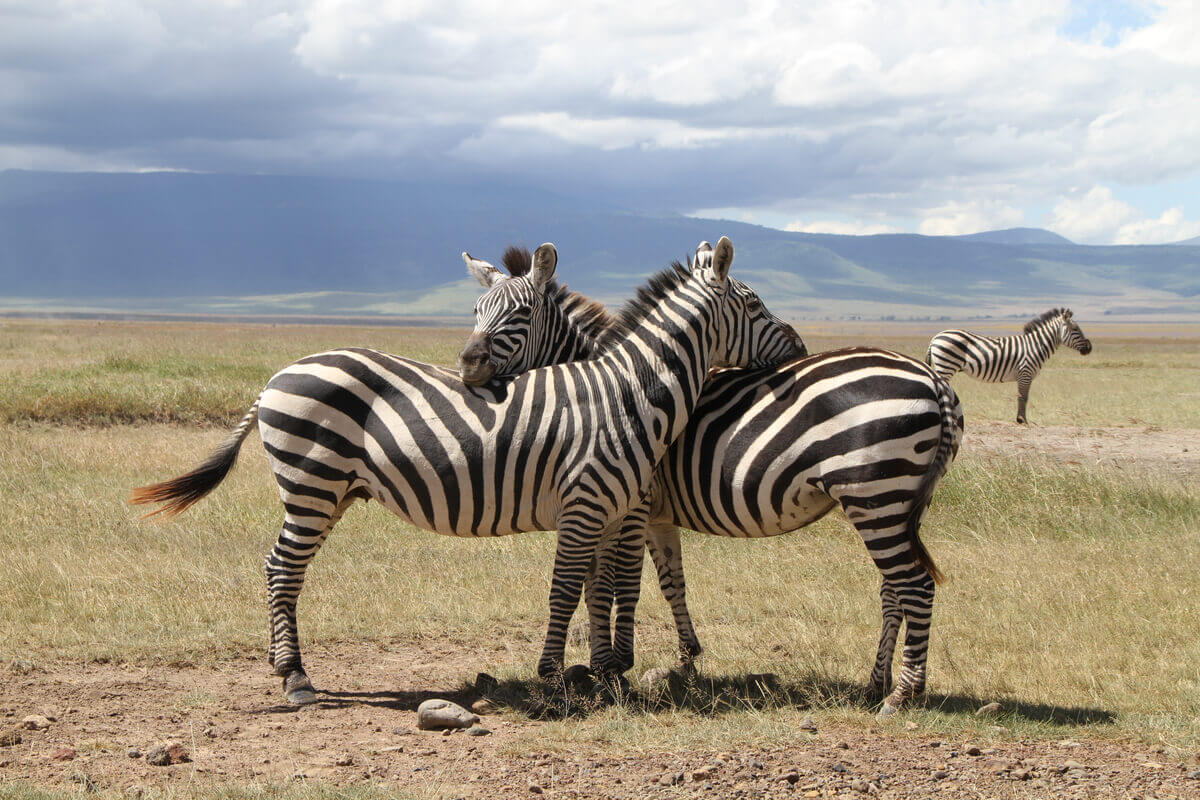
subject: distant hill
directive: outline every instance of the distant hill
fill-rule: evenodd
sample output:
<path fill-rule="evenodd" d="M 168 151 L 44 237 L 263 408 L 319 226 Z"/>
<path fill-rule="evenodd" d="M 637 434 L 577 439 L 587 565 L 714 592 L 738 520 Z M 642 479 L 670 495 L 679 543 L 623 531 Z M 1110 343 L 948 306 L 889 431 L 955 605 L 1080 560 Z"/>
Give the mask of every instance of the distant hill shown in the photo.
<path fill-rule="evenodd" d="M 1200 246 L 1200 236 L 1192 237 L 1192 238 L 1172 243 L 1172 244 L 1177 246 L 1181 245 L 1186 246 Z"/>
<path fill-rule="evenodd" d="M 1099 314 L 1114 308 L 1200 311 L 1200 254 L 1186 246 L 1078 246 L 1048 231 L 1017 229 L 958 237 L 906 235 L 849 236 L 787 232 L 733 221 L 636 214 L 598 205 L 589 198 L 486 182 L 443 184 L 314 178 L 180 174 L 67 174 L 8 171 L 0 174 L 0 309 L 107 309 L 201 313 L 337 315 L 370 314 L 436 315 L 468 313 L 479 289 L 465 276 L 460 251 L 496 261 L 506 244 L 555 241 L 560 253 L 559 277 L 575 288 L 609 302 L 624 299 L 645 276 L 692 251 L 699 241 L 730 235 L 736 246 L 735 274 L 753 282 L 781 313 L 806 317 L 1028 313 L 1064 303 Z"/>
<path fill-rule="evenodd" d="M 1003 244 L 1025 245 L 1048 244 L 1074 244 L 1069 239 L 1048 230 L 1033 228 L 1013 228 L 1008 229 L 976 233 L 955 237 L 962 239 Z"/>

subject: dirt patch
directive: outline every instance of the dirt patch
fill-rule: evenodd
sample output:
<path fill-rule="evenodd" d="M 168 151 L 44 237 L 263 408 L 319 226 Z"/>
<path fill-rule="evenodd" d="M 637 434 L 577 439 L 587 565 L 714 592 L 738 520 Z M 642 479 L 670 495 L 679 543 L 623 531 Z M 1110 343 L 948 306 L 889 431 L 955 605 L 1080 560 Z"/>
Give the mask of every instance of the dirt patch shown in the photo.
<path fill-rule="evenodd" d="M 0 748 L 0 781 L 19 780 L 41 785 L 132 789 L 139 786 L 192 787 L 314 781 L 337 785 L 364 784 L 474 798 L 537 796 L 573 798 L 714 797 L 928 796 L 1043 797 L 1200 797 L 1200 764 L 1141 746 L 1107 742 L 975 742 L 851 728 L 803 731 L 786 745 L 675 753 L 632 753 L 573 742 L 559 749 L 550 738 L 539 752 L 537 736 L 544 723 L 519 710 L 485 714 L 480 724 L 492 732 L 484 736 L 417 731 L 415 709 L 423 699 L 438 696 L 469 703 L 479 696 L 463 685 L 474 677 L 471 654 L 459 645 L 412 645 L 342 644 L 333 648 L 309 647 L 310 665 L 323 690 L 318 704 L 300 711 L 280 704 L 279 684 L 259 658 L 245 657 L 205 668 L 110 665 L 13 671 L 0 684 L 0 730 L 13 731 L 28 714 L 55 718 L 45 730 L 20 729 L 20 741 Z M 145 756 L 170 741 L 181 743 L 186 760 L 154 767 Z"/>
<path fill-rule="evenodd" d="M 1083 427 L 1024 425 L 1002 422 L 971 422 L 969 418 L 960 456 L 1005 456 L 1034 459 L 1072 466 L 1100 466 L 1158 472 L 1186 476 L 1200 476 L 1200 430 L 1183 428 L 1167 429 L 1156 427 Z"/>

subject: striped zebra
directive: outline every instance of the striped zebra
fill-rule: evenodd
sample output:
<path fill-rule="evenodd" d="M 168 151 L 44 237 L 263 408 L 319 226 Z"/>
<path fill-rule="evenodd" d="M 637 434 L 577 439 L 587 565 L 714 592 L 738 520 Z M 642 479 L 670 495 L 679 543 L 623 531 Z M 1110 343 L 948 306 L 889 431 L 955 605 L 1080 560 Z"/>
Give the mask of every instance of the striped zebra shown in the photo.
<path fill-rule="evenodd" d="M 934 335 L 924 359 L 946 381 L 960 371 L 986 382 L 1018 382 L 1017 423 L 1026 424 L 1026 407 L 1031 383 L 1058 346 L 1065 345 L 1086 356 L 1091 352 L 1092 344 L 1084 335 L 1068 308 L 1056 308 L 1043 313 L 1025 325 L 1022 334 L 1002 337 L 990 337 L 962 330 L 947 330 Z"/>
<path fill-rule="evenodd" d="M 411 524 L 449 536 L 492 536 L 543 530 L 559 531 L 550 594 L 550 618 L 538 672 L 545 678 L 561 673 L 567 626 L 578 601 L 584 576 L 603 537 L 629 537 L 621 521 L 644 494 L 658 460 L 683 428 L 711 366 L 770 363 L 763 357 L 786 358 L 795 335 L 788 325 L 746 310 L 760 302 L 752 290 L 728 278 L 734 248 L 726 237 L 714 248 L 702 244 L 688 269 L 668 269 L 653 277 L 596 340 L 591 359 L 528 371 L 508 382 L 470 388 L 451 370 L 367 349 L 334 350 L 305 357 L 276 374 L 229 438 L 205 463 L 179 478 L 133 490 L 134 503 L 165 503 L 158 511 L 177 514 L 212 490 L 225 477 L 256 418 L 285 511 L 281 534 L 265 561 L 271 629 L 269 657 L 291 703 L 313 703 L 314 690 L 302 664 L 295 611 L 307 567 L 339 518 L 356 499 L 374 499 Z M 540 247 L 529 282 L 545 292 L 558 260 L 554 247 Z M 591 655 L 594 669 L 612 669 L 612 653 L 601 647 Z M 635 512 L 625 526 L 646 524 Z"/>
<path fill-rule="evenodd" d="M 702 650 L 687 610 L 679 527 L 730 537 L 771 537 L 803 528 L 839 505 L 863 539 L 882 576 L 881 597 L 883 624 L 869 686 L 870 694 L 885 701 L 881 713 L 890 714 L 924 690 L 934 582 L 940 575 L 919 537 L 921 519 L 937 484 L 956 454 L 962 427 L 962 409 L 952 389 L 925 364 L 898 353 L 870 348 L 853 348 L 820 354 L 767 369 L 721 371 L 711 377 L 685 430 L 656 469 L 646 542 L 656 566 L 661 590 L 672 608 L 679 635 L 681 660 L 689 665 Z M 622 664 L 632 664 L 632 623 L 640 584 L 642 541 L 632 534 L 601 557 L 612 561 L 588 587 L 591 633 L 610 628 L 610 603 L 615 599 L 614 649 Z M 517 277 L 506 279 L 493 269 L 481 307 L 489 308 L 487 324 L 479 320 L 472 340 L 525 326 L 532 315 L 521 307 L 521 295 L 503 293 L 504 281 L 515 282 L 528 271 L 528 252 L 523 260 L 505 261 Z M 901 678 L 893 689 L 891 663 L 902 621 L 907 623 Z M 534 365 L 556 356 L 550 348 L 525 355 Z M 519 334 L 528 343 L 543 341 L 537 330 Z M 570 327 L 569 313 L 564 308 L 557 324 Z"/>

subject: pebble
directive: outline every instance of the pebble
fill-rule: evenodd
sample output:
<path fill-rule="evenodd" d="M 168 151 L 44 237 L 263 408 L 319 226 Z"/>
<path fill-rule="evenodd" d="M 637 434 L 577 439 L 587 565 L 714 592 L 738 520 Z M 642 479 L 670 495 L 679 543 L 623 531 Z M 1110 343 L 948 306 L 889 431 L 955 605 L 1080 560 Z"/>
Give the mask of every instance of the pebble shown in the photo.
<path fill-rule="evenodd" d="M 155 766 L 167 766 L 191 761 L 190 756 L 185 748 L 180 743 L 170 743 L 155 747 L 146 754 L 146 762 Z"/>
<path fill-rule="evenodd" d="M 479 721 L 479 717 L 475 714 L 448 700 L 435 698 L 427 700 L 421 703 L 417 711 L 418 716 L 417 725 L 418 729 L 427 730 L 468 728 Z"/>
<path fill-rule="evenodd" d="M 778 780 L 785 781 L 790 784 L 794 784 L 798 782 L 800 776 L 797 771 L 793 770 L 780 776 Z"/>
<path fill-rule="evenodd" d="M 815 721 L 810 717 L 805 717 L 798 726 L 801 731 L 811 732 L 813 733 L 817 732 L 817 727 Z"/>
<path fill-rule="evenodd" d="M 479 698 L 471 704 L 471 709 L 475 714 L 484 715 L 496 713 L 497 707 L 491 701 L 485 698 Z"/>
<path fill-rule="evenodd" d="M 682 783 L 684 779 L 684 772 L 668 772 L 659 778 L 658 783 L 663 786 L 673 786 Z"/>
<path fill-rule="evenodd" d="M 847 742 L 843 741 L 837 743 L 836 748 L 843 750 L 849 750 L 850 746 Z"/>
<path fill-rule="evenodd" d="M 493 732 L 485 727 L 472 727 L 467 732 L 468 735 L 477 737 L 489 735 Z"/>
<path fill-rule="evenodd" d="M 709 777 L 716 773 L 717 769 L 717 765 L 706 765 L 692 771 L 691 776 L 694 781 L 699 781 Z"/>
<path fill-rule="evenodd" d="M 20 744 L 22 740 L 21 734 L 14 730 L 0 732 L 0 747 L 6 747 Z"/>
<path fill-rule="evenodd" d="M 931 776 L 936 780 L 942 780 L 948 777 L 948 773 L 943 770 L 936 770 Z"/>
<path fill-rule="evenodd" d="M 967 755 L 974 756 L 979 756 L 982 751 L 978 746 L 971 745 L 966 747 L 964 751 Z"/>
<path fill-rule="evenodd" d="M 1189 773 L 1187 777 L 1193 780 L 1200 780 L 1200 770 L 1196 770 Z"/>
<path fill-rule="evenodd" d="M 20 725 L 21 728 L 32 730 L 44 730 L 49 728 L 52 723 L 49 719 L 41 715 L 29 715 L 24 717 Z"/>
<path fill-rule="evenodd" d="M 56 761 L 67 761 L 74 760 L 77 754 L 74 748 L 68 747 L 59 747 L 51 755 L 51 760 Z"/>
<path fill-rule="evenodd" d="M 352 766 L 354 763 L 354 757 L 349 753 L 342 753 L 337 756 L 333 762 L 335 766 Z"/>
<path fill-rule="evenodd" d="M 134 759 L 138 759 L 142 757 L 142 753 L 139 749 L 135 747 L 130 747 L 126 753 L 127 757 Z"/>
<path fill-rule="evenodd" d="M 1001 710 L 1001 705 L 997 702 L 992 702 L 980 707 L 975 713 L 975 716 L 980 717 L 985 717 L 996 716 Z"/>
<path fill-rule="evenodd" d="M 529 782 L 527 786 L 527 790 L 531 793 L 540 795 L 543 794 L 543 788 L 538 784 L 533 782 Z"/>
<path fill-rule="evenodd" d="M 862 793 L 867 793 L 870 788 L 868 783 L 860 779 L 857 779 L 851 782 L 851 790 Z"/>
<path fill-rule="evenodd" d="M 669 682 L 671 671 L 668 667 L 655 667 L 647 670 L 642 674 L 640 681 L 643 686 L 649 687 L 661 683 Z"/>

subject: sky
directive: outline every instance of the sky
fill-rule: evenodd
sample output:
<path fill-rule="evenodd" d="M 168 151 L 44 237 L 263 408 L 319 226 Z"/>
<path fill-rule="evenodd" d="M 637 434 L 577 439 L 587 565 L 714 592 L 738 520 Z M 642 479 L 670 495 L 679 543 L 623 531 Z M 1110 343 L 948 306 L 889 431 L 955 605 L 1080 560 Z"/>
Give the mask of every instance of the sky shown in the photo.
<path fill-rule="evenodd" d="M 960 234 L 1011 227 L 1044 227 L 1083 244 L 1171 243 L 1200 233 L 1200 2 L 1066 2 L 1061 0 L 860 2 L 856 0 L 741 2 L 649 0 L 633 3 L 419 0 L 199 0 L 184 2 L 0 0 L 0 169 L 131 171 L 173 170 L 519 183 L 635 210 L 713 216 L 811 232 Z"/>

